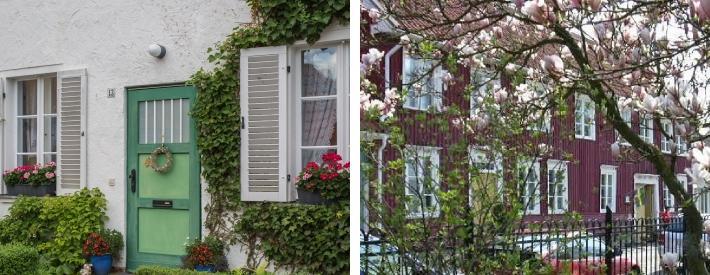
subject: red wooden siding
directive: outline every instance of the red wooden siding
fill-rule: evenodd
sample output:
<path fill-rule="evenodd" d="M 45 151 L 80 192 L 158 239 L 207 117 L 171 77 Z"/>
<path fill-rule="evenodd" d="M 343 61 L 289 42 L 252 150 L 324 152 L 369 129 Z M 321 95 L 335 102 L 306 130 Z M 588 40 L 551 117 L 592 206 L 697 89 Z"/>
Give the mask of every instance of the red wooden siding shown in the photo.
<path fill-rule="evenodd" d="M 561 131 L 574 134 L 574 109 L 570 108 L 569 116 L 564 119 L 553 119 L 552 124 L 552 146 L 573 155 L 576 160 L 568 164 L 568 209 L 579 213 L 587 217 L 601 217 L 599 192 L 601 165 L 617 166 L 616 205 L 616 217 L 629 217 L 633 212 L 633 204 L 624 204 L 625 196 L 630 196 L 633 200 L 634 182 L 634 174 L 656 174 L 654 167 L 648 161 L 628 162 L 620 162 L 612 157 L 610 146 L 616 139 L 614 130 L 603 121 L 599 111 L 596 112 L 596 140 L 575 139 L 571 140 L 560 138 Z M 408 144 L 437 147 L 441 147 L 441 166 L 446 172 L 447 163 L 446 159 L 451 157 L 448 152 L 449 145 L 454 144 L 466 137 L 459 131 L 441 131 L 436 127 L 427 127 L 426 123 L 420 124 L 415 122 L 414 117 L 419 111 L 405 109 L 399 111 L 403 119 L 401 126 Z M 445 92 L 443 106 L 455 104 L 466 110 L 470 107 L 463 94 L 470 78 L 470 70 L 461 66 L 455 75 L 458 83 L 449 86 Z M 393 87 L 401 88 L 401 80 L 403 56 L 401 48 L 390 57 L 390 79 Z M 542 215 L 528 217 L 532 220 L 542 219 L 548 211 L 546 195 L 547 191 L 546 158 L 540 161 L 541 175 L 541 204 L 540 211 Z M 381 62 L 379 71 L 367 77 L 383 91 L 385 87 L 385 62 Z M 679 158 L 676 164 L 676 174 L 682 174 L 684 168 L 690 165 L 687 159 Z M 659 178 L 658 193 L 658 209 L 663 209 L 663 182 Z M 395 151 L 388 147 L 385 151 L 383 157 L 385 161 L 397 158 Z M 654 125 L 654 142 L 660 147 L 660 125 Z M 634 131 L 639 132 L 638 114 L 634 113 L 631 118 Z M 395 46 L 395 44 L 376 46 L 380 50 L 386 52 Z M 469 138 L 469 144 L 486 145 Z M 365 54 L 370 48 L 365 45 L 360 51 Z M 428 120 L 436 114 L 426 114 Z M 569 105 L 573 104 L 574 100 L 570 98 Z M 559 154 L 552 159 L 561 159 Z"/>

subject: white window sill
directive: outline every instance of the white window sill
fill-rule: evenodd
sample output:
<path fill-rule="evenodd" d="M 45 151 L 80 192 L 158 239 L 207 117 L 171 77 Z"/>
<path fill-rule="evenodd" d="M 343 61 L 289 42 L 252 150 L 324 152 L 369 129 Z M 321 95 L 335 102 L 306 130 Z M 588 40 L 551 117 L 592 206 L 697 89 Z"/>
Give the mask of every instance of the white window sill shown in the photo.
<path fill-rule="evenodd" d="M 600 212 L 598 213 L 602 214 L 606 214 L 606 209 L 600 209 Z M 612 208 L 610 208 L 612 213 L 612 214 L 616 213 L 616 209 Z"/>
<path fill-rule="evenodd" d="M 586 140 L 595 141 L 595 137 L 593 136 L 585 136 L 575 135 L 575 138 L 578 139 Z"/>
<path fill-rule="evenodd" d="M 439 216 L 439 211 L 435 211 L 437 212 L 418 213 L 411 213 L 407 215 L 407 219 L 413 219 L 432 218 L 438 218 Z"/>

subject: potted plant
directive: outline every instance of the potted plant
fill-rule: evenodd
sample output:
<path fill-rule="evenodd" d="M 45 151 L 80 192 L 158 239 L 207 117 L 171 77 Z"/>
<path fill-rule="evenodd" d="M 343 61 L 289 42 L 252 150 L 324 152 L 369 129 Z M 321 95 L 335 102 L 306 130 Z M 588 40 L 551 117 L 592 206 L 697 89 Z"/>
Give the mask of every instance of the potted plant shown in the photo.
<path fill-rule="evenodd" d="M 3 172 L 3 180 L 7 187 L 8 195 L 22 195 L 37 196 L 54 195 L 56 190 L 56 162 L 50 162 L 46 164 L 39 164 L 16 167 L 16 168 L 9 170 Z"/>
<path fill-rule="evenodd" d="M 193 241 L 186 244 L 186 251 L 187 255 L 183 258 L 184 267 L 187 268 L 202 272 L 210 272 L 223 271 L 227 270 L 227 266 L 226 257 L 224 253 L 225 246 L 224 243 L 211 236 L 207 236 L 204 240 L 198 238 Z"/>
<path fill-rule="evenodd" d="M 350 175 L 349 171 L 350 163 L 342 164 L 342 157 L 336 153 L 330 152 L 322 156 L 323 163 L 320 165 L 314 162 L 309 162 L 296 179 L 296 184 L 298 192 L 299 202 L 307 204 L 330 204 L 340 200 L 347 200 L 349 197 L 349 187 Z"/>
<path fill-rule="evenodd" d="M 104 275 L 109 274 L 112 266 L 112 260 L 111 249 L 108 242 L 98 233 L 92 232 L 85 241 L 82 248 L 83 252 L 85 256 L 90 258 L 90 262 L 93 267 L 95 274 L 100 275 Z"/>

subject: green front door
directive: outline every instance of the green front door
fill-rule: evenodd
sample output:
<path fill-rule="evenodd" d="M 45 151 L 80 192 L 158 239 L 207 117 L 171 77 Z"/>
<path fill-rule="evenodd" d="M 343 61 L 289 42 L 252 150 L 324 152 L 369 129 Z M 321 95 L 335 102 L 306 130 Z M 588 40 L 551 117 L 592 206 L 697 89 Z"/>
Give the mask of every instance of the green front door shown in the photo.
<path fill-rule="evenodd" d="M 195 88 L 186 86 L 127 89 L 127 235 L 126 241 L 127 257 L 127 268 L 131 271 L 142 265 L 160 265 L 177 266 L 181 264 L 180 257 L 184 255 L 184 244 L 188 238 L 192 239 L 200 237 L 200 205 L 199 160 L 196 149 L 194 123 L 188 114 L 195 99 Z M 172 155 L 172 165 L 169 170 L 157 172 L 166 162 L 166 155 L 157 155 L 156 162 L 152 167 L 146 162 L 154 151 L 162 146 L 166 147 Z"/>

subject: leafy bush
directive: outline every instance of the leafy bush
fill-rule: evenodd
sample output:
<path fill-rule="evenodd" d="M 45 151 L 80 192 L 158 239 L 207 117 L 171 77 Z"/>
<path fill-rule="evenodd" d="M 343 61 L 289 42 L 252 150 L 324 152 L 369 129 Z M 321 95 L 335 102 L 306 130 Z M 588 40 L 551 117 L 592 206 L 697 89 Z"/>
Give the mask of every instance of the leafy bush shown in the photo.
<path fill-rule="evenodd" d="M 262 251 L 268 260 L 280 267 L 289 267 L 315 274 L 347 274 L 349 270 L 349 212 L 347 203 L 326 206 L 316 205 L 284 204 L 263 203 L 245 208 L 241 218 L 235 226 L 235 231 L 245 243 L 251 243 L 254 238 L 259 241 L 255 250 Z"/>
<path fill-rule="evenodd" d="M 120 253 L 124 246 L 122 234 L 116 230 L 103 228 L 98 232 L 104 240 L 108 243 L 110 251 L 109 251 L 114 259 L 120 259 Z"/>
<path fill-rule="evenodd" d="M 186 255 L 183 259 L 183 268 L 194 269 L 196 265 L 213 265 L 217 271 L 228 271 L 228 265 L 225 253 L 225 245 L 223 242 L 212 236 L 208 236 L 203 240 L 198 238 L 187 244 L 185 249 Z"/>
<path fill-rule="evenodd" d="M 203 275 L 207 273 L 187 269 L 175 268 L 171 267 L 155 266 L 141 266 L 135 271 L 134 275 Z M 213 274 L 231 274 L 227 273 L 217 272 L 219 273 L 210 273 Z"/>
<path fill-rule="evenodd" d="M 0 274 L 33 274 L 37 272 L 39 259 L 39 254 L 36 248 L 27 245 L 19 244 L 11 244 L 7 245 L 0 245 Z"/>
<path fill-rule="evenodd" d="M 70 195 L 54 197 L 19 197 L 10 209 L 8 216 L 0 220 L 0 243 L 10 243 L 17 242 L 37 247 L 53 273 L 68 274 L 74 273 L 85 261 L 82 255 L 82 246 L 83 242 L 90 232 L 96 232 L 102 228 L 105 220 L 106 202 L 104 195 L 97 189 L 90 190 L 85 188 Z"/>

